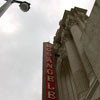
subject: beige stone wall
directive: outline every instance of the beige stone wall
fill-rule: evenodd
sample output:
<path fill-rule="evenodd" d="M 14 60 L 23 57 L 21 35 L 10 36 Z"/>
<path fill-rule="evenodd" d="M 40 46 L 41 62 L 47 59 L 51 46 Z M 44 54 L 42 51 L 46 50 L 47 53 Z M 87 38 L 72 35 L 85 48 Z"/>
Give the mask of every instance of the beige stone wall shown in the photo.
<path fill-rule="evenodd" d="M 91 99 L 92 100 L 96 100 L 97 99 L 98 100 L 99 97 L 99 100 L 100 100 L 100 85 L 99 85 L 96 90 Z"/>
<path fill-rule="evenodd" d="M 83 25 L 81 21 L 78 21 L 72 15 L 70 14 L 74 12 L 73 11 L 76 13 L 74 10 L 81 12 L 84 14 L 86 13 L 86 11 L 81 9 L 75 8 L 76 9 L 72 9 L 70 13 L 67 11 L 65 11 L 63 18 L 60 22 L 60 27 L 57 31 L 56 36 L 54 38 L 54 45 L 55 53 L 59 53 L 57 54 L 61 56 L 57 58 L 56 68 L 57 74 L 58 85 L 59 99 L 62 100 L 82 100 L 80 99 L 85 98 L 85 95 L 89 87 L 89 83 L 86 71 L 85 70 L 84 66 L 81 60 L 80 55 L 78 52 L 78 50 L 76 44 L 80 41 L 76 41 L 81 38 L 82 32 L 80 31 L 83 31 L 78 29 L 80 28 L 76 25 L 75 27 L 72 27 L 74 25 L 78 23 L 76 22 L 79 22 L 80 27 L 82 30 Z M 73 31 L 73 34 L 77 34 L 73 36 L 72 33 Z M 70 29 L 72 28 L 72 30 Z M 79 45 L 81 45 L 80 43 Z M 78 49 L 80 50 L 82 49 Z M 83 51 L 79 51 L 81 52 Z"/>
<path fill-rule="evenodd" d="M 100 95 L 100 85 L 97 86 L 96 84 L 100 82 L 100 38 L 100 0 L 96 0 L 93 10 L 90 17 L 88 18 L 86 15 L 86 10 L 75 7 L 76 8 L 71 9 L 71 11 L 65 11 L 62 19 L 59 23 L 60 26 L 56 33 L 55 37 L 54 38 L 54 49 L 56 54 L 60 56 L 57 56 L 56 59 L 56 68 L 58 84 L 59 100 L 94 100 L 94 97 L 98 96 L 99 93 Z M 97 80 L 97 83 L 95 83 L 95 80 Z"/>
<path fill-rule="evenodd" d="M 89 60 L 96 75 L 100 83 L 100 0 L 96 0 L 96 1 L 91 14 L 89 19 L 88 20 L 88 24 L 87 22 L 86 27 L 85 31 L 86 31 L 82 36 L 82 41 L 84 44 L 84 48 L 87 56 Z"/>

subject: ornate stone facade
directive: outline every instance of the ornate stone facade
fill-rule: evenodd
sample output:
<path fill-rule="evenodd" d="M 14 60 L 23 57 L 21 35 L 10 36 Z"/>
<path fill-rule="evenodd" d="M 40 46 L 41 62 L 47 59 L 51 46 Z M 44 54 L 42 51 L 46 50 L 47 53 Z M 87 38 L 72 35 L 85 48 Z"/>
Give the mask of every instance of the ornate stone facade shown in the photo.
<path fill-rule="evenodd" d="M 86 14 L 87 10 L 75 7 L 75 8 L 70 11 L 65 10 L 62 20 L 59 23 L 60 26 L 55 35 L 53 45 L 55 53 L 56 54 L 60 56 L 56 56 L 56 66 L 57 80 L 58 86 L 59 100 L 95 100 L 99 98 L 100 98 L 100 63 L 100 45 L 100 20 L 100 0 L 97 0 L 94 7 L 90 17 L 89 18 Z"/>

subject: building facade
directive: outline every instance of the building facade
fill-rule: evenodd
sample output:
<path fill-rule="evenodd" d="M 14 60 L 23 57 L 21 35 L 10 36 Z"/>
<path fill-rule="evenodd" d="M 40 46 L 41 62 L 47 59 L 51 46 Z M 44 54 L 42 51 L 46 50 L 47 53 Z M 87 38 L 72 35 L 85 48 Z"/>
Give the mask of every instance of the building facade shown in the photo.
<path fill-rule="evenodd" d="M 87 10 L 75 7 L 69 11 L 65 10 L 63 17 L 59 23 L 60 26 L 56 33 L 55 37 L 54 38 L 53 47 L 54 53 L 55 65 L 57 84 L 58 90 L 57 88 L 58 96 L 58 100 L 100 100 L 100 0 L 96 0 L 91 14 L 89 18 L 86 14 Z M 55 99 L 49 99 L 52 100 L 57 100 Z M 45 100 L 44 97 L 43 100 Z"/>

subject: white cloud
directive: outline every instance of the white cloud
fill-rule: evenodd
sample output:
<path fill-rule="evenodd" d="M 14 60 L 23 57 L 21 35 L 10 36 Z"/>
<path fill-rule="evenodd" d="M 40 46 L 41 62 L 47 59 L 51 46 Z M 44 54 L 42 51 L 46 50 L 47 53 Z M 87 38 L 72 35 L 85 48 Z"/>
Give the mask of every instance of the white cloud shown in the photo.
<path fill-rule="evenodd" d="M 0 29 L 1 33 L 0 34 L 12 35 L 13 34 L 20 28 L 21 28 L 21 25 L 19 21 L 15 21 L 16 19 L 16 16 L 13 16 L 13 14 L 6 14 L 8 15 L 4 14 L 2 18 L 1 16 L 0 22 L 0 26 L 1 30 Z M 18 17 L 17 19 L 18 20 Z"/>

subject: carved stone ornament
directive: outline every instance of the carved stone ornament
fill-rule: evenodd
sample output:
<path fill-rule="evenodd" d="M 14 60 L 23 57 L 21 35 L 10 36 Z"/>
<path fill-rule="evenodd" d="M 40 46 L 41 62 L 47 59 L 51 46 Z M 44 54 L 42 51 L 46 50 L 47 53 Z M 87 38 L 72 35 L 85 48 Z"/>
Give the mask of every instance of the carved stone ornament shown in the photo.
<path fill-rule="evenodd" d="M 61 38 L 62 42 L 69 41 L 67 40 L 72 39 L 72 36 L 69 29 L 68 30 L 67 28 L 63 30 L 62 39 Z"/>
<path fill-rule="evenodd" d="M 53 47 L 56 53 L 59 49 L 60 45 L 61 44 L 56 43 L 53 45 Z"/>
<path fill-rule="evenodd" d="M 66 27 L 70 28 L 74 25 L 78 24 L 77 20 L 72 16 L 70 16 L 67 20 L 66 18 L 66 23 L 65 21 Z"/>
<path fill-rule="evenodd" d="M 67 55 L 66 51 L 65 46 L 61 46 L 63 47 L 60 47 L 58 53 L 59 53 L 61 58 L 64 59 Z M 63 43 L 63 45 L 64 45 L 64 44 Z"/>

